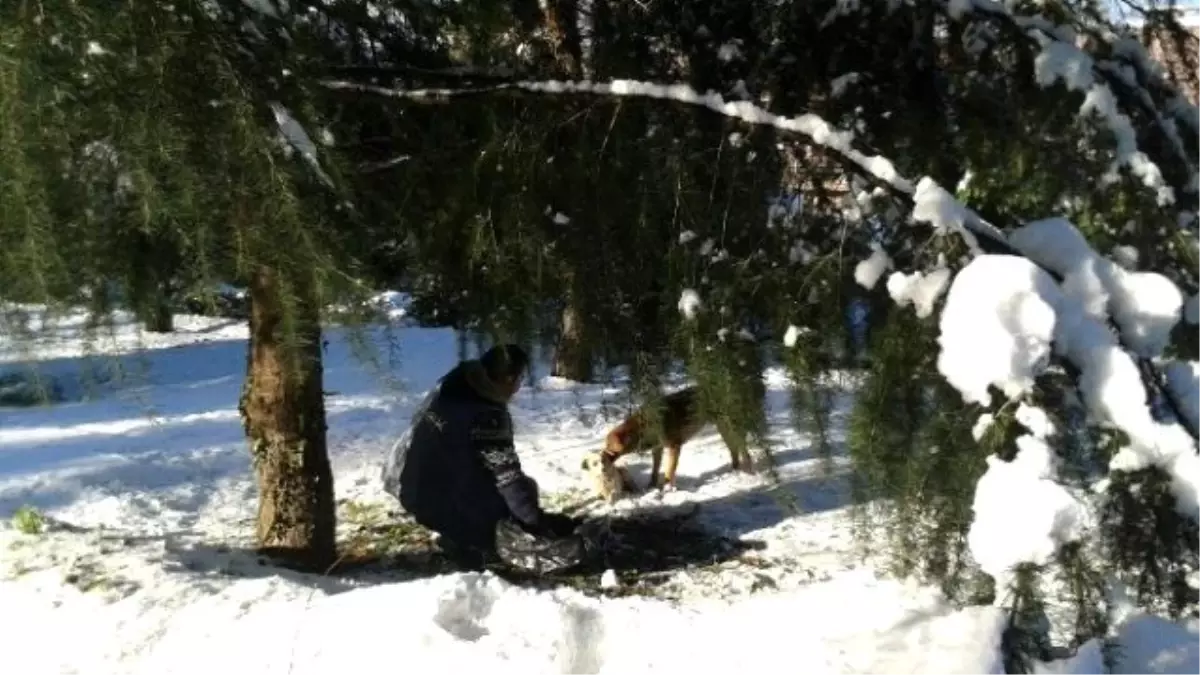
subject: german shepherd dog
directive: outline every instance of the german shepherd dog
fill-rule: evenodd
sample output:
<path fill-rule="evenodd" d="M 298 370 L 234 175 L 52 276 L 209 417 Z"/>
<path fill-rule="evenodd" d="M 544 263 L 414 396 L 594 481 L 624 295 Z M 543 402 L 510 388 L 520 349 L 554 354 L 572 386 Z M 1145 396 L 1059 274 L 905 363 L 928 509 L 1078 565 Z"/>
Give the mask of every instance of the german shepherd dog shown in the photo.
<path fill-rule="evenodd" d="M 698 390 L 694 387 L 688 387 L 664 396 L 661 416 L 656 426 L 646 405 L 640 407 L 607 434 L 604 449 L 599 453 L 600 467 L 595 467 L 596 463 L 585 459 L 584 469 L 609 467 L 622 456 L 648 450 L 652 451 L 652 466 L 648 488 L 656 487 L 674 489 L 681 447 L 711 422 L 715 422 L 729 450 L 732 468 L 747 471 L 752 470 L 752 462 L 745 441 L 739 442 L 720 421 L 711 420 L 702 415 L 698 400 Z M 662 466 L 664 449 L 666 453 L 666 465 Z M 661 483 L 659 479 L 660 467 L 663 469 Z"/>

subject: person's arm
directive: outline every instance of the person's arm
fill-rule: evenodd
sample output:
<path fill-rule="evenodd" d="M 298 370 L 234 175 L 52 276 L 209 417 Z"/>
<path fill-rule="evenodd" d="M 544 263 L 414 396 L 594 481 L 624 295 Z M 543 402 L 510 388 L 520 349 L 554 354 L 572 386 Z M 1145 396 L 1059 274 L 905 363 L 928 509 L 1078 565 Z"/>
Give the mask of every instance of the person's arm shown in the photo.
<path fill-rule="evenodd" d="M 499 491 L 513 516 L 527 526 L 535 527 L 540 524 L 542 513 L 538 500 L 537 484 L 523 472 L 514 445 L 511 418 L 507 411 L 500 409 L 488 409 L 477 414 L 472 422 L 471 441 L 474 448 L 491 474 Z"/>

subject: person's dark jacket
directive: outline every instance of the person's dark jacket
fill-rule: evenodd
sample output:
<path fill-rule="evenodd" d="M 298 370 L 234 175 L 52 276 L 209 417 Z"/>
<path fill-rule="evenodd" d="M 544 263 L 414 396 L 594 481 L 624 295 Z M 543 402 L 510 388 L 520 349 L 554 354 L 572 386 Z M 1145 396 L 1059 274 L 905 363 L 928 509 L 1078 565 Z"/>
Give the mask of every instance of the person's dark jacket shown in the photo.
<path fill-rule="evenodd" d="M 399 498 L 402 506 L 421 524 L 460 544 L 493 549 L 497 522 L 510 517 L 531 532 L 544 531 L 551 523 L 539 506 L 537 483 L 523 472 L 514 447 L 512 423 L 505 397 L 489 379 L 479 361 L 463 361 L 443 378 L 437 391 L 426 402 L 425 409 L 415 415 L 408 448 L 399 477 Z"/>

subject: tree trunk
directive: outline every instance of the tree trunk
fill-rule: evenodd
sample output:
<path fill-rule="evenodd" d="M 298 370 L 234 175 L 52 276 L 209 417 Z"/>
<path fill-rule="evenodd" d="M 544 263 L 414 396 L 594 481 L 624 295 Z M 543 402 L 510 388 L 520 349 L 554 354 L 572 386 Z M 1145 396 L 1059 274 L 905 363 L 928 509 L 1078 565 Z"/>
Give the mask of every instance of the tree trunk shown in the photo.
<path fill-rule="evenodd" d="M 250 333 L 247 374 L 239 408 L 253 457 L 259 493 L 257 524 L 257 540 L 260 551 L 303 569 L 323 571 L 335 560 L 335 512 L 332 473 L 327 453 L 319 315 L 309 287 L 300 285 L 292 329 L 285 329 L 278 271 L 261 266 L 250 279 Z"/>
<path fill-rule="evenodd" d="M 584 336 L 584 320 L 573 291 L 568 291 L 567 303 L 562 311 L 558 343 L 556 347 L 552 375 L 578 382 L 587 382 L 592 379 L 593 373 L 591 353 Z"/>
<path fill-rule="evenodd" d="M 457 352 L 458 360 L 463 361 L 468 360 L 469 351 L 468 348 L 468 334 L 465 328 L 461 329 L 455 329 L 456 336 Z"/>
<path fill-rule="evenodd" d="M 170 302 L 168 293 L 161 288 L 154 298 L 146 312 L 147 316 L 144 319 L 146 330 L 153 333 L 170 333 L 174 331 L 174 313 Z"/>

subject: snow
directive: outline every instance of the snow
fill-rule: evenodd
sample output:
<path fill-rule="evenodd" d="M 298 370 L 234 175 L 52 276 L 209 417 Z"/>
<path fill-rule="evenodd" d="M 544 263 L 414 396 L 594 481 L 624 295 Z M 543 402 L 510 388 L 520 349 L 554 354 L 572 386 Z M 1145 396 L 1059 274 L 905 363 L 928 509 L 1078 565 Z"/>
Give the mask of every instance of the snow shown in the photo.
<path fill-rule="evenodd" d="M 857 72 L 848 72 L 833 78 L 830 82 L 831 92 L 832 96 L 837 97 L 844 95 L 847 89 L 855 83 L 861 80 L 861 74 Z"/>
<path fill-rule="evenodd" d="M 990 405 L 989 385 L 998 387 L 1009 400 L 1030 391 L 1035 377 L 1047 367 L 1052 348 L 1080 370 L 1079 388 L 1094 420 L 1117 427 L 1128 435 L 1131 442 L 1112 457 L 1109 469 L 1131 471 L 1155 464 L 1170 474 L 1180 513 L 1195 514 L 1200 486 L 1200 465 L 1193 440 L 1179 424 L 1158 421 L 1152 416 L 1141 374 L 1135 361 L 1103 323 L 1105 307 L 1109 308 L 1130 347 L 1146 356 L 1159 352 L 1177 318 L 1183 297 L 1167 278 L 1152 273 L 1130 273 L 1097 255 L 1067 220 L 1053 219 L 1031 223 L 1012 234 L 1011 243 L 1032 260 L 1064 277 L 1061 289 L 1054 279 L 1030 260 L 1013 256 L 979 255 L 960 272 L 951 287 L 941 320 L 939 370 L 968 402 Z"/>
<path fill-rule="evenodd" d="M 1169 361 L 1163 371 L 1166 385 L 1180 401 L 1182 405 L 1182 411 L 1189 419 L 1193 428 L 1200 428 L 1200 362 L 1192 361 Z"/>
<path fill-rule="evenodd" d="M 261 581 L 218 602 L 213 598 L 177 611 L 159 639 L 146 641 L 123 673 L 288 672 L 295 675 L 353 671 L 372 672 L 406 663 L 432 672 L 526 672 L 615 673 L 771 667 L 785 661 L 821 673 L 918 672 L 1003 673 L 997 654 L 1004 615 L 988 606 L 956 611 L 902 586 L 857 573 L 791 594 L 765 595 L 734 605 L 706 601 L 684 609 L 641 599 L 598 601 L 570 591 L 540 592 L 514 587 L 490 575 L 469 573 L 436 577 L 425 582 L 394 583 L 333 594 L 290 595 Z M 116 636 L 114 629 L 97 634 L 70 632 L 81 643 L 78 649 L 7 654 L 18 673 L 52 660 L 69 667 L 80 652 L 103 652 L 102 640 Z M 871 613 L 796 611 L 797 608 L 851 606 L 865 602 L 884 602 Z M 19 608 L 32 612 L 13 637 L 48 619 L 34 609 L 45 602 L 23 597 Z M 770 621 L 779 616 L 794 617 L 794 621 Z"/>
<path fill-rule="evenodd" d="M 1100 320 L 1110 314 L 1121 330 L 1123 340 L 1138 356 L 1151 357 L 1158 356 L 1169 342 L 1171 332 L 1179 320 L 1184 299 L 1176 284 L 1159 273 L 1128 271 L 1096 252 L 1078 230 L 1064 218 L 1051 218 L 1030 222 L 1013 233 L 1008 240 L 1017 250 L 1042 266 L 1063 277 L 1063 290 L 1069 297 L 1081 301 L 1089 315 Z"/>
<path fill-rule="evenodd" d="M 292 115 L 283 104 L 274 101 L 269 105 L 282 134 L 291 148 L 300 153 L 303 158 L 309 165 L 320 180 L 328 186 L 332 186 L 333 182 L 321 166 L 316 145 L 300 123 Z"/>
<path fill-rule="evenodd" d="M 1155 464 L 1169 473 L 1180 513 L 1195 514 L 1200 490 L 1200 466 L 1193 440 L 1179 424 L 1160 422 L 1152 417 L 1138 365 L 1094 314 L 1096 303 L 1078 295 L 1081 286 L 1066 279 L 1061 290 L 1052 277 L 1027 259 L 1011 256 L 984 255 L 976 258 L 959 273 L 951 287 L 941 319 L 939 370 L 967 401 L 989 406 L 991 398 L 988 386 L 997 386 L 1009 400 L 1030 392 L 1035 377 L 1048 366 L 1052 348 L 1080 370 L 1079 389 L 1095 421 L 1113 425 L 1128 434 L 1131 443 L 1119 450 L 1110 462 L 1109 469 L 1131 471 Z M 1071 253 L 1083 251 L 1074 239 L 1032 235 L 1067 231 L 1036 228 L 1014 234 L 1014 245 L 1035 255 L 1049 268 L 1073 258 Z"/>
<path fill-rule="evenodd" d="M 1040 86 L 1047 87 L 1061 79 L 1069 89 L 1085 93 L 1085 98 L 1079 112 L 1082 117 L 1098 112 L 1116 141 L 1116 161 L 1104 179 L 1115 178 L 1118 165 L 1124 164 L 1154 192 L 1162 205 L 1174 203 L 1174 191 L 1165 181 L 1161 172 L 1137 146 L 1136 136 L 1129 117 L 1121 111 L 1109 83 L 1116 82 L 1117 87 L 1136 99 L 1134 103 L 1153 116 L 1154 121 L 1169 140 L 1176 156 L 1188 169 L 1188 176 L 1181 186 L 1185 192 L 1195 192 L 1200 185 L 1195 166 L 1176 126 L 1179 121 L 1194 130 L 1200 127 L 1200 115 L 1177 86 L 1166 78 L 1162 67 L 1137 39 L 1120 36 L 1103 27 L 1099 32 L 1111 42 L 1111 58 L 1094 57 L 1076 45 L 1077 32 L 1073 26 L 1056 25 L 1044 15 L 1023 15 L 1015 13 L 1013 4 L 990 0 L 949 0 L 946 14 L 957 21 L 969 12 L 978 12 L 991 17 L 1002 17 L 1038 41 L 1043 51 L 1035 58 L 1034 77 Z M 1168 100 L 1165 109 L 1170 118 L 1162 116 L 1148 88 Z"/>
<path fill-rule="evenodd" d="M 277 19 L 281 18 L 278 7 L 273 0 L 243 0 L 243 3 L 249 8 L 255 11 L 271 17 Z"/>
<path fill-rule="evenodd" d="M 1041 408 L 1022 402 L 1018 406 L 1015 415 L 1016 420 L 1023 426 L 1037 439 L 1046 439 L 1056 434 L 1056 428 L 1049 416 Z"/>
<path fill-rule="evenodd" d="M 719 60 L 726 63 L 738 59 L 742 58 L 741 51 L 736 41 L 722 44 L 718 49 L 717 55 Z"/>
<path fill-rule="evenodd" d="M 1056 323 L 1056 307 L 1060 293 L 1053 279 L 1030 261 L 1014 256 L 984 255 L 975 258 L 957 274 L 949 290 L 940 321 L 938 369 L 950 384 L 960 391 L 965 401 L 989 405 L 992 398 L 988 386 L 996 386 L 1009 398 L 1016 398 L 1032 389 L 1035 377 L 1048 365 Z"/>
<path fill-rule="evenodd" d="M 994 422 L 994 415 L 990 413 L 985 413 L 980 415 L 972 429 L 972 436 L 977 442 L 980 441 Z"/>
<path fill-rule="evenodd" d="M 970 249 L 975 252 L 980 250 L 973 234 L 968 228 L 968 223 L 982 226 L 972 212 L 932 179 L 924 176 L 918 183 L 912 198 L 914 205 L 911 217 L 914 221 L 929 223 L 937 234 L 944 235 L 952 232 L 960 234 Z M 1004 239 L 1000 234 L 999 239 Z"/>
<path fill-rule="evenodd" d="M 1130 646 L 1123 649 L 1121 659 L 1111 672 L 1116 674 L 1187 673 L 1197 672 L 1200 668 L 1200 631 L 1194 618 L 1185 626 L 1142 614 L 1136 614 L 1120 624 L 1115 636 L 1120 644 Z M 1049 663 L 1036 664 L 1034 672 L 1083 674 L 1107 672 L 1103 664 L 1100 641 L 1093 638 L 1080 647 L 1075 656 Z"/>
<path fill-rule="evenodd" d="M 870 257 L 857 263 L 854 273 L 855 281 L 866 289 L 873 289 L 879 278 L 892 264 L 891 259 L 883 248 L 877 244 L 872 244 L 873 251 Z"/>
<path fill-rule="evenodd" d="M 1200 469 L 1192 440 L 1178 424 L 1165 424 L 1152 418 L 1138 367 L 1102 322 L 1108 307 L 1135 349 L 1154 354 L 1177 319 L 1182 297 L 1169 281 L 1157 275 L 1128 272 L 1099 257 L 1068 222 L 1056 219 L 1031 223 L 1012 235 L 1010 242 L 1031 259 L 987 254 L 974 259 L 957 275 L 951 287 L 941 319 L 939 370 L 967 401 L 990 406 L 992 385 L 1012 400 L 1030 392 L 1036 377 L 1047 367 L 1053 349 L 1080 370 L 1079 388 L 1095 419 L 1124 429 L 1131 441 L 1111 459 L 1109 470 L 1135 470 L 1155 463 L 1169 473 L 1180 513 L 1195 515 Z M 990 456 L 987 471 L 977 484 L 968 541 L 974 560 L 1004 588 L 1016 564 L 1046 564 L 1060 544 L 1081 538 L 1093 522 L 1087 509 L 1054 480 L 1053 454 L 1042 440 L 1054 430 L 1044 413 L 1022 402 L 1016 419 L 1033 433 L 1017 439 L 1018 452 L 1012 463 Z M 1176 367 L 1173 387 L 1194 389 L 1194 376 Z M 1039 265 L 1062 275 L 1062 287 Z M 1011 501 L 1011 494 L 1022 494 L 1020 502 Z M 1173 306 L 1174 318 L 1165 309 Z"/>
<path fill-rule="evenodd" d="M 690 288 L 682 290 L 678 304 L 678 308 L 681 314 L 688 320 L 692 320 L 701 309 L 703 305 L 698 292 Z"/>
<path fill-rule="evenodd" d="M 790 324 L 789 325 L 783 337 L 783 343 L 786 347 L 791 348 L 795 347 L 800 337 L 812 331 L 806 327 L 801 327 Z"/>
<path fill-rule="evenodd" d="M 972 556 L 984 572 L 996 579 L 997 603 L 1006 603 L 1014 568 L 1021 563 L 1048 564 L 1060 545 L 1082 538 L 1092 524 L 1086 507 L 1054 480 L 1054 454 L 1044 441 L 1031 435 L 1024 435 L 1016 439 L 1018 450 L 1013 461 L 1007 462 L 994 455 L 987 457 L 987 469 L 977 484 L 973 504 L 974 519 L 968 531 L 967 542 Z"/>
<path fill-rule="evenodd" d="M 1111 258 L 1123 268 L 1127 270 L 1135 270 L 1138 264 L 1139 257 L 1139 253 L 1135 247 L 1126 245 L 1114 247 Z"/>
<path fill-rule="evenodd" d="M 611 589 L 619 587 L 620 585 L 619 579 L 614 569 L 608 569 L 602 574 L 600 582 L 602 588 Z"/>
<path fill-rule="evenodd" d="M 1082 371 L 1079 386 L 1093 416 L 1122 430 L 1130 437 L 1130 444 L 1119 451 L 1110 462 L 1110 469 L 1132 471 L 1155 464 L 1169 473 L 1181 513 L 1195 514 L 1200 486 L 1200 460 L 1196 456 L 1194 440 L 1178 423 L 1159 422 L 1152 416 L 1141 374 L 1132 355 L 1151 358 L 1161 353 L 1180 315 L 1183 297 L 1172 281 L 1157 273 L 1129 272 L 1098 255 L 1067 220 L 1057 218 L 1031 222 L 1011 235 L 1010 242 L 1021 252 L 1064 277 L 1059 304 L 1061 331 L 1055 348 Z M 1105 325 L 1106 310 L 1120 329 L 1121 339 L 1131 351 L 1126 351 Z"/>
<path fill-rule="evenodd" d="M 547 94 L 583 94 L 662 99 L 703 107 L 731 118 L 739 119 L 751 124 L 769 126 L 806 135 L 814 142 L 833 150 L 880 180 L 905 193 L 913 192 L 913 185 L 900 174 L 891 161 L 879 155 L 866 155 L 852 146 L 852 132 L 837 129 L 817 114 L 808 113 L 795 117 L 777 115 L 748 101 L 726 101 L 722 95 L 712 92 L 702 94 L 685 84 L 666 84 L 626 79 L 615 79 L 607 82 L 584 80 L 571 81 L 559 80 L 521 81 L 488 87 L 449 89 L 444 88 L 398 89 L 353 82 L 332 80 L 323 83 L 327 88 L 355 90 L 393 97 L 420 99 L 511 89 Z"/>
<path fill-rule="evenodd" d="M 901 272 L 894 272 L 888 279 L 887 288 L 891 297 L 899 306 L 912 305 L 918 318 L 926 318 L 932 314 L 937 299 L 941 296 L 949 282 L 952 273 L 949 268 L 942 266 L 926 273 L 919 271 L 908 274 Z"/>
<path fill-rule="evenodd" d="M 438 670 L 602 672 L 769 667 L 784 661 L 809 672 L 1002 672 L 998 651 L 1004 613 L 993 607 L 953 608 L 931 587 L 884 578 L 853 549 L 845 478 L 823 475 L 808 438 L 787 427 L 786 375 L 772 368 L 765 375 L 781 489 L 792 490 L 799 512 L 786 513 L 765 493 L 767 478 L 728 471 L 728 455 L 715 430 L 704 431 L 685 448 L 677 493 L 644 495 L 593 509 L 621 512 L 701 503 L 703 525 L 764 546 L 750 561 L 678 569 L 667 583 L 675 597 L 587 596 L 573 590 L 535 590 L 511 585 L 489 574 L 453 573 L 419 579 L 396 573 L 352 578 L 300 574 L 261 564 L 250 553 L 256 492 L 236 408 L 245 362 L 246 324 L 221 319 L 180 316 L 180 333 L 141 337 L 127 316 L 89 351 L 81 339 L 82 315 L 60 319 L 51 339 L 35 345 L 44 371 L 60 374 L 92 357 L 145 365 L 142 378 L 113 384 L 91 400 L 44 407 L 0 409 L 0 516 L 28 503 L 45 513 L 53 527 L 31 535 L 0 524 L 0 606 L 21 620 L 5 626 L 5 666 L 19 673 L 210 673 L 220 671 L 311 673 L 395 667 L 398 652 L 406 663 Z M 391 380 L 352 357 L 356 334 L 329 326 L 325 373 L 331 458 L 338 500 L 395 506 L 379 485 L 379 464 L 425 392 L 457 359 L 453 331 L 399 326 L 388 337 L 365 328 L 367 339 L 401 354 Z M 577 499 L 584 486 L 578 457 L 596 446 L 624 411 L 605 411 L 622 396 L 614 386 L 580 385 L 545 376 L 519 394 L 512 407 L 523 464 L 542 487 L 546 500 Z M 627 466 L 643 481 L 650 458 L 636 456 Z M 46 648 L 46 635 L 70 635 L 70 648 Z M 0 359 L 16 365 L 24 352 L 7 343 Z M 627 584 L 613 572 L 602 583 L 616 593 Z M 403 294 L 379 295 L 400 304 Z"/>
<path fill-rule="evenodd" d="M 1192 325 L 1197 325 L 1200 321 L 1200 295 L 1194 294 L 1186 301 L 1183 312 L 1185 320 Z"/>
<path fill-rule="evenodd" d="M 388 319 L 393 320 L 398 320 L 407 316 L 408 310 L 411 302 L 411 298 L 408 294 L 395 291 L 384 291 L 373 296 L 371 300 L 372 304 L 384 311 Z"/>

